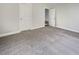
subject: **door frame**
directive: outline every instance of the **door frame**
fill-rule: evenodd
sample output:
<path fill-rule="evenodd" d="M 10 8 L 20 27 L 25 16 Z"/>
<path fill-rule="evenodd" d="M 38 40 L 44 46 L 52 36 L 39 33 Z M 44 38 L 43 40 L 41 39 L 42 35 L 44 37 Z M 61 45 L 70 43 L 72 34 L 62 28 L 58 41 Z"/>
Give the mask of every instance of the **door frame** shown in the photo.
<path fill-rule="evenodd" d="M 54 8 L 49 8 L 48 7 L 44 8 L 44 12 L 45 10 L 46 9 L 50 9 L 48 10 L 52 9 L 55 9 L 55 26 L 53 27 L 56 27 L 56 9 Z M 45 20 L 44 23 L 45 24 Z M 46 25 L 44 25 L 44 26 L 45 26 Z"/>
<path fill-rule="evenodd" d="M 44 22 L 44 26 L 45 26 L 45 22 L 46 20 L 45 15 L 46 17 L 45 13 L 45 9 L 49 9 L 48 10 L 51 8 L 45 7 L 44 10 L 44 18 L 45 18 Z"/>
<path fill-rule="evenodd" d="M 49 11 L 49 25 L 55 27 L 56 27 L 56 12 L 55 8 L 51 8 Z M 55 14 L 50 14 L 53 12 L 50 11 L 55 11 L 53 13 Z M 50 17 L 52 16 L 53 18 Z M 52 21 L 53 19 L 53 23 Z M 53 16 L 54 15 L 54 18 Z M 50 23 L 50 21 L 51 21 L 51 22 Z"/>

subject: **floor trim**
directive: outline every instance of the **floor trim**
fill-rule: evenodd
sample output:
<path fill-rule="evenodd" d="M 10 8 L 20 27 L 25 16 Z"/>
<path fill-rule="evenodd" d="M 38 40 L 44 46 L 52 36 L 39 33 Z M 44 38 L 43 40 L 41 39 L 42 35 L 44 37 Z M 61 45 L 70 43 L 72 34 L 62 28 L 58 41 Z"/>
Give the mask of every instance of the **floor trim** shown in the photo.
<path fill-rule="evenodd" d="M 79 31 L 75 30 L 73 30 L 69 28 L 60 27 L 56 26 L 58 28 L 70 31 L 77 33 L 79 33 Z"/>
<path fill-rule="evenodd" d="M 3 37 L 15 34 L 19 33 L 23 31 L 25 31 L 28 29 L 23 29 L 25 30 L 20 30 L 13 32 L 2 34 L 1 33 L 0 37 Z M 32 30 L 44 27 L 42 26 L 38 27 L 29 29 L 28 30 Z"/>
<path fill-rule="evenodd" d="M 3 37 L 15 34 L 22 32 L 20 31 L 14 31 L 16 32 L 4 33 L 6 34 L 1 34 L 0 37 Z"/>
<path fill-rule="evenodd" d="M 42 28 L 46 26 L 40 26 L 38 27 L 33 27 L 29 30 L 31 30 Z"/>

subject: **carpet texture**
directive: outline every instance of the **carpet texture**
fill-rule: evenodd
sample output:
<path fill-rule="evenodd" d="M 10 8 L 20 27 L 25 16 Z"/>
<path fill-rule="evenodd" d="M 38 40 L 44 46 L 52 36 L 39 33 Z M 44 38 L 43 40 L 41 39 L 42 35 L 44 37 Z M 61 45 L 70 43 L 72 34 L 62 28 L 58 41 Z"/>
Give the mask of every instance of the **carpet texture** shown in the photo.
<path fill-rule="evenodd" d="M 20 33 L 13 35 L 8 36 L 1 38 L 0 39 L 0 55 L 75 55 L 79 54 L 79 34 L 74 32 L 69 31 L 57 28 L 51 27 L 47 27 L 49 26 L 45 27 L 33 30 L 24 31 Z"/>

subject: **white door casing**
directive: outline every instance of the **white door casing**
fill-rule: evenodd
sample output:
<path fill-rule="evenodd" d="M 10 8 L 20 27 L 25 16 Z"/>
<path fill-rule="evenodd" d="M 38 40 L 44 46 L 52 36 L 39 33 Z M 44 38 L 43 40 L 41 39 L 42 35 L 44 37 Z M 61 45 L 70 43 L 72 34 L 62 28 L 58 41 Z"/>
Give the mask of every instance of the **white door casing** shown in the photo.
<path fill-rule="evenodd" d="M 55 9 L 49 9 L 49 25 L 55 27 L 56 26 L 55 22 L 56 24 L 55 17 Z"/>

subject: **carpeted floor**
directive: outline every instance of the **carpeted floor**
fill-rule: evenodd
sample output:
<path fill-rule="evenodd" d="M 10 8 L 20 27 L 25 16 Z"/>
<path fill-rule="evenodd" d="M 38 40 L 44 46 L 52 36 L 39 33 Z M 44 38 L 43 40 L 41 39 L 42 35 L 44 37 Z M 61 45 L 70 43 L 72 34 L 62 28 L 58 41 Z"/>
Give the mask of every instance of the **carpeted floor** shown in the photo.
<path fill-rule="evenodd" d="M 77 33 L 76 33 L 69 31 L 57 28 L 52 27 L 48 27 L 48 26 L 46 27 L 33 30 L 24 31 L 18 34 L 12 35 L 6 37 L 0 38 L 0 55 L 75 55 L 79 54 L 79 34 Z"/>

